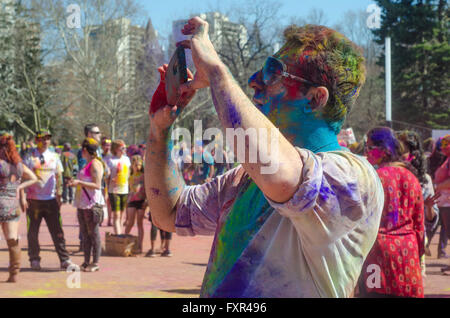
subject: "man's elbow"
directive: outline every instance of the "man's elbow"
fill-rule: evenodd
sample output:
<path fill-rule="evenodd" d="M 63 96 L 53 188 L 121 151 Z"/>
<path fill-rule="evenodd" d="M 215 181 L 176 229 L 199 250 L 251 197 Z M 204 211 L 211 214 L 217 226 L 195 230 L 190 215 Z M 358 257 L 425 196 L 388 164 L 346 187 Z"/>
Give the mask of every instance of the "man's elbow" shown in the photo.
<path fill-rule="evenodd" d="M 297 191 L 299 186 L 301 182 L 301 171 L 294 171 L 290 169 L 287 171 L 281 171 L 284 169 L 280 169 L 279 173 L 273 175 L 265 180 L 261 189 L 265 195 L 273 201 L 279 203 L 283 203 L 289 201 Z"/>

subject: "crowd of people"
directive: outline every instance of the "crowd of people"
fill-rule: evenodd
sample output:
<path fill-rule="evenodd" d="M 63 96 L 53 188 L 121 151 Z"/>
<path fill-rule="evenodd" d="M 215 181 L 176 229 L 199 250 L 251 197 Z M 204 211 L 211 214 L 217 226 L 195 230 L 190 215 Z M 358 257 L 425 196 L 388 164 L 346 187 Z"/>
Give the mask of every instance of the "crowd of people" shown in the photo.
<path fill-rule="evenodd" d="M 81 267 L 82 271 L 99 271 L 99 260 L 102 250 L 99 226 L 112 226 L 115 235 L 130 234 L 136 224 L 138 231 L 138 248 L 133 250 L 135 254 L 141 254 L 144 238 L 144 220 L 146 216 L 151 223 L 150 241 L 151 247 L 145 256 L 156 257 L 155 241 L 159 230 L 161 241 L 160 255 L 169 257 L 173 255 L 170 250 L 171 233 L 157 228 L 152 221 L 146 198 L 144 183 L 144 170 L 145 144 L 126 146 L 123 140 L 113 140 L 103 137 L 97 124 L 87 124 L 84 129 L 85 139 L 77 149 L 72 149 L 71 144 L 67 143 L 60 147 L 52 143 L 50 131 L 43 129 L 37 132 L 35 139 L 22 144 L 18 152 L 12 136 L 7 134 L 2 135 L 0 145 L 3 188 L 0 192 L 3 228 L 11 253 L 10 281 L 15 280 L 18 272 L 20 256 L 17 236 L 19 213 L 17 202 L 13 198 L 19 199 L 21 210 L 27 214 L 28 242 L 28 250 L 30 265 L 33 270 L 41 270 L 39 252 L 40 250 L 38 236 L 41 220 L 45 219 L 61 263 L 61 268 L 65 269 L 72 264 L 65 243 L 60 211 L 61 204 L 72 204 L 76 207 L 79 224 L 80 252 L 84 253 L 85 260 Z M 225 164 L 215 164 L 211 154 L 198 145 L 192 148 L 192 154 L 182 143 L 179 152 L 179 164 L 186 177 L 186 184 L 197 184 L 207 182 L 219 172 L 223 173 Z M 198 164 L 188 163 L 188 159 L 201 152 L 207 161 Z"/>
<path fill-rule="evenodd" d="M 183 33 L 193 38 L 180 44 L 191 50 L 197 74 L 180 88 L 180 103 L 188 104 L 197 89 L 209 86 L 220 122 L 224 128 L 255 128 L 275 131 L 269 139 L 246 139 L 247 148 L 255 147 L 260 155 L 256 163 L 246 159 L 240 164 L 216 163 L 214 156 L 197 141 L 192 148 L 181 142 L 174 146 L 169 137 L 170 127 L 179 113 L 176 105 L 168 105 L 164 85 L 166 66 L 160 68 L 161 82 L 152 99 L 150 110 L 150 133 L 146 145 L 125 146 L 124 141 L 102 138 L 97 124 L 85 125 L 85 138 L 76 154 L 67 143 L 60 154 L 50 149 L 52 135 L 46 129 L 36 132 L 35 148 L 22 147 L 20 158 L 11 135 L 3 134 L 0 138 L 0 218 L 10 254 L 9 281 L 16 281 L 20 266 L 20 249 L 17 230 L 21 210 L 26 212 L 28 228 L 28 252 L 32 270 L 40 270 L 38 232 L 43 217 L 46 221 L 63 269 L 72 264 L 65 245 L 60 212 L 62 201 L 76 206 L 80 230 L 80 248 L 84 253 L 83 271 L 98 272 L 101 253 L 100 227 L 106 216 L 116 235 L 128 234 L 137 222 L 139 248 L 142 253 L 146 210 L 152 223 L 150 238 L 151 248 L 145 256 L 155 256 L 155 241 L 159 224 L 162 242 L 161 256 L 170 256 L 170 242 L 173 231 L 181 236 L 215 235 L 201 291 L 201 297 L 402 297 L 424 297 L 425 257 L 430 254 L 430 242 L 441 224 L 437 258 L 447 258 L 445 249 L 450 231 L 450 134 L 424 145 L 419 135 L 412 131 L 395 131 L 388 127 L 376 127 L 368 131 L 363 142 L 345 147 L 336 139 L 346 115 L 356 99 L 365 79 L 364 57 L 356 45 L 334 30 L 321 26 L 291 26 L 284 31 L 285 43 L 248 81 L 255 94 L 252 102 L 243 92 L 220 59 L 208 36 L 208 23 L 196 16 L 184 26 Z M 275 160 L 279 168 L 276 173 L 266 174 L 262 172 L 267 162 L 261 161 L 272 144 L 270 138 L 279 143 Z M 191 158 L 199 158 L 202 163 L 189 163 Z M 171 155 L 174 149 L 179 153 L 175 161 Z M 374 268 L 379 277 L 373 280 Z M 450 271 L 447 265 L 442 272 Z"/>
<path fill-rule="evenodd" d="M 364 154 L 372 165 L 376 168 L 384 189 L 385 201 L 379 229 L 376 241 L 365 262 L 360 280 L 361 284 L 359 289 L 362 295 L 373 296 L 386 295 L 408 297 L 424 297 L 425 255 L 432 256 L 429 248 L 431 241 L 439 223 L 441 224 L 440 236 L 437 254 L 437 258 L 447 258 L 445 251 L 448 238 L 446 228 L 450 227 L 448 210 L 449 202 L 449 189 L 450 172 L 449 168 L 450 148 L 448 144 L 450 140 L 450 134 L 438 139 L 435 144 L 431 153 L 425 153 L 420 136 L 414 131 L 403 131 L 395 132 L 387 127 L 378 127 L 369 131 L 364 147 Z M 366 268 L 374 263 L 381 269 L 381 286 L 375 287 L 367 287 L 366 281 L 372 272 Z M 441 269 L 443 273 L 450 270 L 448 266 Z"/>
<path fill-rule="evenodd" d="M 19 208 L 26 212 L 28 228 L 28 251 L 31 269 L 40 270 L 39 244 L 38 235 L 41 221 L 45 218 L 63 269 L 72 264 L 65 246 L 64 234 L 60 220 L 60 207 L 62 203 L 74 204 L 77 209 L 80 232 L 80 251 L 84 252 L 85 260 L 81 267 L 84 271 L 97 271 L 102 248 L 99 228 L 107 219 L 105 226 L 113 226 L 114 234 L 131 233 L 133 226 L 137 223 L 139 248 L 137 253 L 142 253 L 144 234 L 144 221 L 147 210 L 149 220 L 152 224 L 150 236 L 151 248 L 145 256 L 152 257 L 156 256 L 155 241 L 159 230 L 161 239 L 161 256 L 170 256 L 171 233 L 158 229 L 153 223 L 146 199 L 144 172 L 145 144 L 126 146 L 123 140 L 111 140 L 102 136 L 97 125 L 91 124 L 85 128 L 86 138 L 76 152 L 69 143 L 65 143 L 61 152 L 51 148 L 51 134 L 47 129 L 36 133 L 34 149 L 26 144 L 17 152 L 12 136 L 5 134 L 0 137 L 0 160 L 1 185 L 0 198 L 2 205 L 0 218 L 10 254 L 10 274 L 8 281 L 16 281 L 20 265 L 20 249 L 18 241 L 18 221 L 20 217 Z M 427 139 L 425 148 L 419 134 L 413 131 L 394 131 L 387 127 L 378 127 L 369 131 L 362 143 L 349 145 L 349 150 L 366 158 L 376 169 L 384 190 L 385 199 L 383 212 L 376 241 L 365 261 L 358 289 L 361 295 L 374 296 L 381 294 L 423 297 L 423 279 L 426 275 L 425 268 L 425 256 L 431 256 L 430 243 L 440 224 L 439 241 L 436 252 L 438 258 L 449 258 L 445 251 L 448 238 L 446 228 L 450 228 L 450 134 L 442 137 L 431 143 Z M 188 186 L 208 182 L 232 168 L 232 164 L 215 162 L 213 155 L 197 143 L 190 151 L 182 141 L 176 148 L 179 153 L 177 164 Z M 378 288 L 367 288 L 366 281 L 371 272 L 366 270 L 372 263 L 381 267 L 382 286 Z M 202 163 L 192 163 L 192 157 L 202 154 Z M 450 271 L 449 265 L 442 272 Z"/>

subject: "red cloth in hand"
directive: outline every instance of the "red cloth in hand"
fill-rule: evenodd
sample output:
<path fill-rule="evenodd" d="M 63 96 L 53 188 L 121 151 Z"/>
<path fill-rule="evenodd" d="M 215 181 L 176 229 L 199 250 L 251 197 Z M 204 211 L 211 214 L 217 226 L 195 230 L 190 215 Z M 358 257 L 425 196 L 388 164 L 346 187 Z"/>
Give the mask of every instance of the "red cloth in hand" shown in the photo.
<path fill-rule="evenodd" d="M 158 68 L 158 70 L 160 74 L 160 82 L 152 98 L 149 109 L 149 114 L 153 114 L 159 109 L 167 105 L 168 105 L 165 87 L 165 76 L 168 66 L 169 65 L 165 64 L 164 65 Z"/>

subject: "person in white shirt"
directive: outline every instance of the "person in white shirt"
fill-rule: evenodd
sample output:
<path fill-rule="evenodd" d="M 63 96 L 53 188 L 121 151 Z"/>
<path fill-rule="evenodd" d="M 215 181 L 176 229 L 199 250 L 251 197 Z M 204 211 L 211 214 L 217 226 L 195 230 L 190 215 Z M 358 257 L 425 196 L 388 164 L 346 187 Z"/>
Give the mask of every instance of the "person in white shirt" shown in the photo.
<path fill-rule="evenodd" d="M 129 190 L 128 181 L 130 173 L 131 163 L 129 158 L 125 155 L 126 149 L 125 142 L 121 140 L 112 141 L 111 150 L 112 155 L 107 158 L 105 162 L 109 172 L 107 179 L 108 195 L 110 199 L 111 209 L 113 217 L 113 225 L 115 234 L 122 234 L 122 217 L 126 208 L 127 198 Z"/>
<path fill-rule="evenodd" d="M 51 134 L 47 129 L 42 129 L 36 133 L 35 139 L 37 146 L 30 154 L 24 163 L 35 173 L 40 182 L 26 189 L 28 208 L 27 207 L 28 249 L 29 259 L 33 270 L 41 270 L 40 261 L 41 259 L 39 255 L 40 249 L 38 237 L 41 220 L 45 219 L 61 264 L 61 269 L 67 269 L 72 263 L 65 245 L 65 241 L 60 212 L 62 189 L 62 176 L 63 168 L 58 154 L 49 150 L 51 142 Z"/>

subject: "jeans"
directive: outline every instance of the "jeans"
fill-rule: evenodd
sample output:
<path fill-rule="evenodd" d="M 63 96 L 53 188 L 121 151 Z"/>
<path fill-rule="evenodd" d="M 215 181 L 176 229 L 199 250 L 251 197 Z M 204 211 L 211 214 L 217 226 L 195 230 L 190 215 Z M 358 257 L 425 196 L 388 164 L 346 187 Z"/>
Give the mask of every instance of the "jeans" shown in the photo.
<path fill-rule="evenodd" d="M 63 202 L 68 202 L 72 203 L 73 199 L 73 188 L 67 185 L 67 184 L 70 179 L 71 178 L 64 177 L 63 180 L 63 191 L 62 196 Z"/>
<path fill-rule="evenodd" d="M 91 252 L 93 257 L 93 263 L 98 264 L 101 253 L 101 238 L 99 229 L 100 223 L 95 221 L 94 218 L 93 211 L 88 209 L 78 209 L 77 214 L 81 232 L 83 239 L 84 263 L 89 264 L 90 262 Z"/>
<path fill-rule="evenodd" d="M 62 222 L 60 212 L 60 208 L 55 198 L 52 200 L 28 200 L 29 206 L 27 210 L 27 223 L 28 253 L 30 262 L 36 260 L 40 261 L 40 249 L 38 237 L 40 225 L 43 218 L 44 218 L 50 233 L 57 253 L 61 263 L 62 263 L 70 258 L 65 245 L 64 233 L 62 227 Z"/>
<path fill-rule="evenodd" d="M 151 219 L 151 213 L 149 219 L 152 224 L 150 235 L 151 241 L 155 241 L 157 237 L 157 233 L 158 229 L 154 224 Z M 172 234 L 171 232 L 167 232 L 160 229 L 160 234 L 161 240 L 171 240 L 172 236 Z"/>
<path fill-rule="evenodd" d="M 447 246 L 448 241 L 448 237 L 450 233 L 448 230 L 450 226 L 449 222 L 450 220 L 450 207 L 439 207 L 441 224 L 440 231 L 439 241 L 438 246 L 438 254 L 444 254 L 445 256 L 445 250 Z"/>

